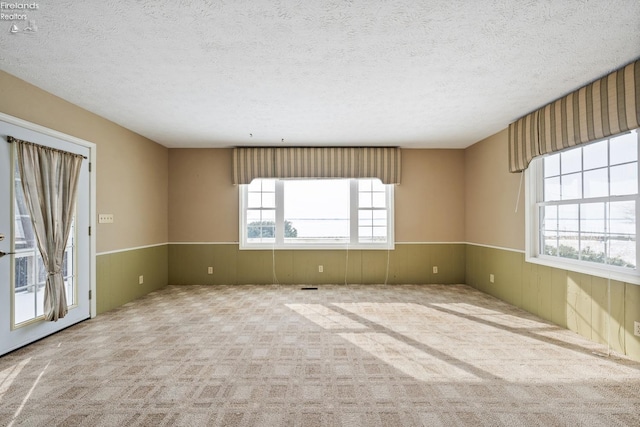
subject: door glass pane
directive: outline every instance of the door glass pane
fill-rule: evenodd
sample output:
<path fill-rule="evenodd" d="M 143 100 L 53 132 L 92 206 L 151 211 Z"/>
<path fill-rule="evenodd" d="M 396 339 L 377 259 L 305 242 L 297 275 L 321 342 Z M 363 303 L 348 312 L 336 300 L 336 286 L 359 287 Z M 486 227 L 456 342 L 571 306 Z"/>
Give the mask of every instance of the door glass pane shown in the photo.
<path fill-rule="evenodd" d="M 20 179 L 17 162 L 15 168 L 16 172 L 14 178 L 14 226 L 15 234 L 14 247 L 16 253 L 14 257 L 14 312 L 13 324 L 17 325 L 37 318 L 44 315 L 44 290 L 47 274 L 37 244 L 30 216 L 26 206 L 25 198 Z M 63 262 L 63 274 L 68 307 L 75 305 L 77 301 L 77 293 L 75 287 L 74 249 L 75 235 L 75 228 L 72 224 Z"/>

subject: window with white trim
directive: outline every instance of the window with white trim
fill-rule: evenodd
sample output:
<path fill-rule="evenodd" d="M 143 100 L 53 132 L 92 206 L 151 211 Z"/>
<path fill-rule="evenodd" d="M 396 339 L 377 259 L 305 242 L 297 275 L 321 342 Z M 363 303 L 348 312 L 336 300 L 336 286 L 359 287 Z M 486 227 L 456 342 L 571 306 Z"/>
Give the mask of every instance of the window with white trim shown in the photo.
<path fill-rule="evenodd" d="M 394 247 L 393 226 L 393 185 L 385 185 L 378 179 L 255 179 L 249 184 L 240 186 L 240 249 L 326 249 L 341 248 L 389 249 Z"/>
<path fill-rule="evenodd" d="M 634 283 L 640 283 L 638 272 L 638 222 L 636 218 L 639 206 L 638 187 L 638 167 L 639 137 L 637 129 L 616 136 L 535 159 L 527 170 L 527 261 Z"/>

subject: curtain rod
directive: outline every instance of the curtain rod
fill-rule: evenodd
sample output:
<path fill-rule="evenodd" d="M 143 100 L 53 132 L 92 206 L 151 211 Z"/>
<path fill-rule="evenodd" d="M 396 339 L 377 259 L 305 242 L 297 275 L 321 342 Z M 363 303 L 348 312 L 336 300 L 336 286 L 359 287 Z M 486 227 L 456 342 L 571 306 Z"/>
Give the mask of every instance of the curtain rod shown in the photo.
<path fill-rule="evenodd" d="M 14 137 L 8 135 L 6 141 L 6 142 L 10 144 L 14 142 L 14 140 L 17 141 L 22 141 L 27 143 L 30 144 L 38 146 L 55 151 L 57 151 L 62 153 L 66 153 L 80 156 L 85 159 L 89 158 L 86 156 L 73 153 L 67 151 L 45 146 L 38 144 L 33 143 L 28 141 L 24 141 Z"/>

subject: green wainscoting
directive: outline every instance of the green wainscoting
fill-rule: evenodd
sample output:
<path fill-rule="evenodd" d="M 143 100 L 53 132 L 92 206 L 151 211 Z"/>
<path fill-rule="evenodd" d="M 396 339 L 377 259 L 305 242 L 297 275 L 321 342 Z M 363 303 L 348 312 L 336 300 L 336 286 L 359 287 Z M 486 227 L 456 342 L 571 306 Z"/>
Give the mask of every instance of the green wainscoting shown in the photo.
<path fill-rule="evenodd" d="M 466 247 L 466 284 L 514 305 L 518 306 L 542 318 L 573 331 L 593 341 L 604 344 L 608 342 L 612 349 L 640 361 L 640 337 L 633 335 L 634 320 L 640 322 L 640 286 L 569 271 L 525 262 L 524 253 L 469 244 Z M 494 274 L 494 283 L 490 282 L 490 274 Z"/>
<path fill-rule="evenodd" d="M 97 313 L 99 314 L 120 306 L 167 285 L 168 281 L 168 245 L 150 247 L 97 255 L 96 263 Z M 145 283 L 139 285 L 139 278 L 142 274 Z"/>
<path fill-rule="evenodd" d="M 239 250 L 238 244 L 169 244 L 169 284 L 269 284 L 273 283 L 290 284 L 311 284 L 354 283 L 370 284 L 389 283 L 438 283 L 443 284 L 464 283 L 465 263 L 465 244 L 396 244 L 395 250 L 276 250 Z M 433 273 L 433 266 L 438 266 L 438 274 Z M 317 271 L 319 264 L 323 266 L 324 272 Z M 208 267 L 213 267 L 213 274 L 208 274 Z"/>

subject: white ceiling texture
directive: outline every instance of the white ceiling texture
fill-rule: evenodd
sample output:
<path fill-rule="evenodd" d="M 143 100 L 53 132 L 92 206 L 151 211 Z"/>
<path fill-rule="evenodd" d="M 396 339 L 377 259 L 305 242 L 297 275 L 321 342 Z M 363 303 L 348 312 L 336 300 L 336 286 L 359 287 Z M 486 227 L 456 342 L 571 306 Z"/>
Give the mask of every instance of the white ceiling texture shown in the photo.
<path fill-rule="evenodd" d="M 18 33 L 10 34 L 10 21 L 0 20 L 0 69 L 168 147 L 226 147 L 238 145 L 390 145 L 411 148 L 464 148 L 502 129 L 521 116 L 640 57 L 640 0 L 627 0 L 136 0 L 17 0 L 24 4 L 37 4 L 38 9 L 25 11 L 37 31 L 22 31 L 28 21 L 17 21 Z"/>

